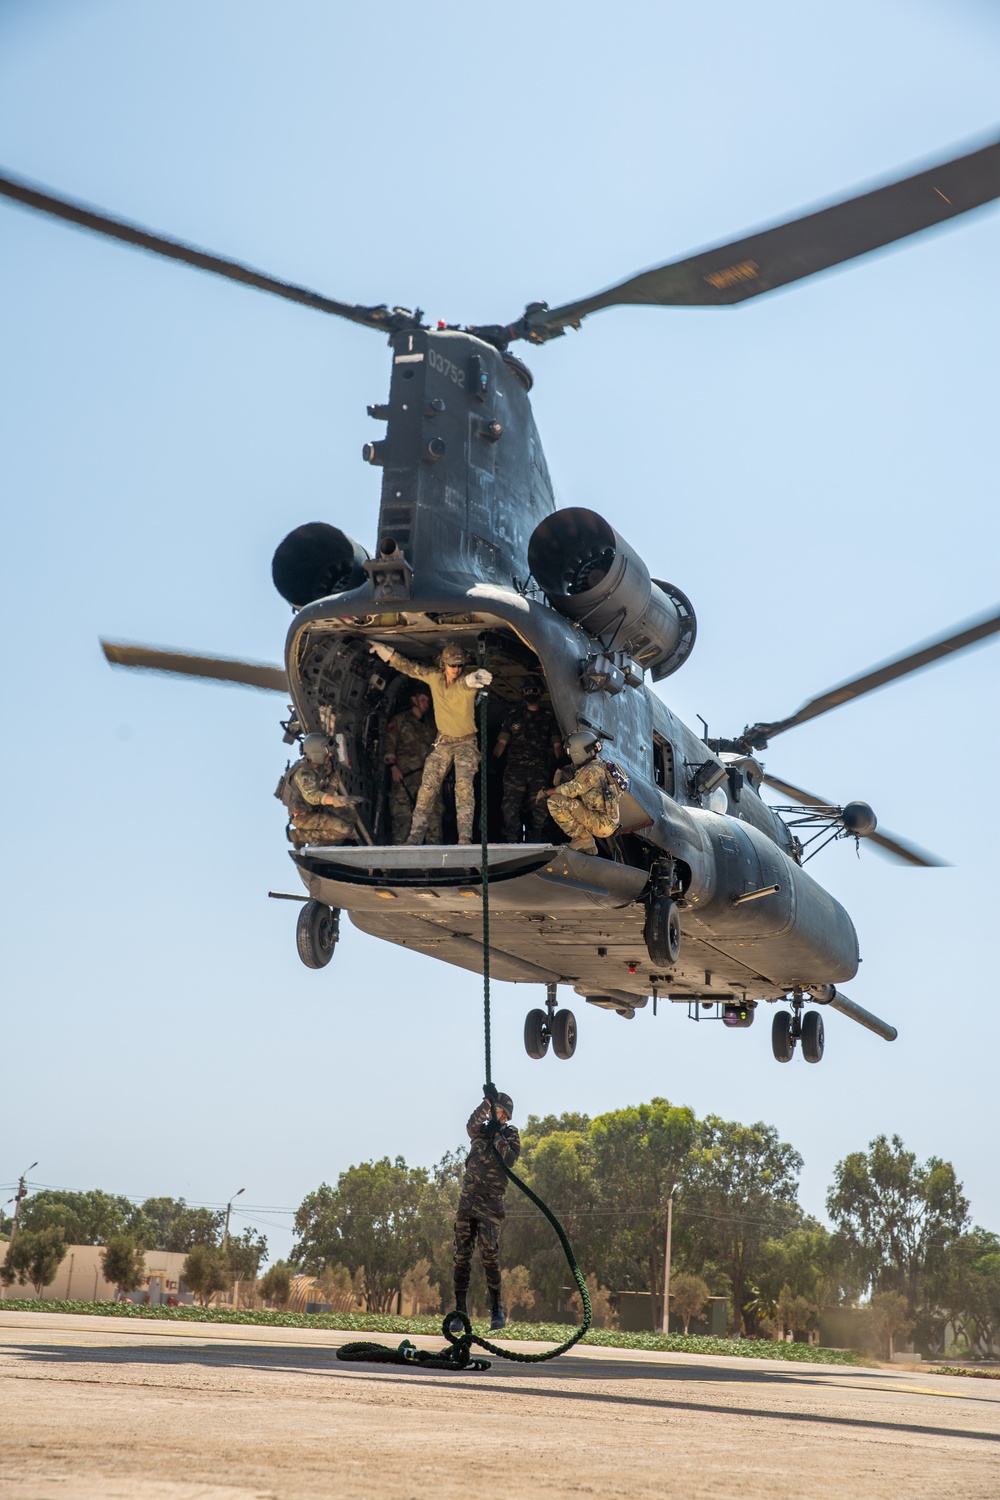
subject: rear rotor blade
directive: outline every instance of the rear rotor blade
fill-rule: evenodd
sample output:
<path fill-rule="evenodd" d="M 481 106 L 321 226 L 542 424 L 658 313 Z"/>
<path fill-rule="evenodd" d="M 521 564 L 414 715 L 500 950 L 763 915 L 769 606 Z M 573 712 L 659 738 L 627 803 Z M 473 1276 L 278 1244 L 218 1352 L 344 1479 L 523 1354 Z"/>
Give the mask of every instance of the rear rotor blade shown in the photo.
<path fill-rule="evenodd" d="M 777 735 L 934 663 L 946 656 L 970 647 L 1000 631 L 1000 611 L 973 621 L 959 631 L 930 642 L 914 651 L 892 660 L 809 701 L 789 718 L 771 723 L 759 723 L 746 727 L 741 740 L 749 748 L 763 749 Z"/>
<path fill-rule="evenodd" d="M 405 310 L 347 304 L 269 276 L 241 263 L 218 256 L 103 213 L 78 201 L 62 198 L 9 174 L 0 174 L 0 195 L 22 206 L 63 220 L 87 230 L 250 286 L 300 304 L 368 326 L 389 331 L 419 323 L 419 314 L 415 318 Z"/>
<path fill-rule="evenodd" d="M 527 310 L 514 335 L 540 343 L 558 335 L 592 312 L 612 305 L 717 306 L 733 304 L 775 289 L 870 252 L 986 204 L 1000 196 L 1000 140 L 909 177 L 741 239 L 638 274 L 596 295 L 549 310 L 537 304 Z"/>
<path fill-rule="evenodd" d="M 948 867 L 947 862 L 909 842 L 883 831 L 876 831 L 865 836 L 866 841 L 876 845 L 890 856 L 910 865 L 927 868 Z M 766 784 L 791 800 L 805 806 L 820 809 L 831 808 L 836 805 L 769 774 L 765 773 L 763 779 Z"/>
<path fill-rule="evenodd" d="M 215 657 L 178 652 L 132 644 L 101 640 L 100 644 L 106 659 L 113 665 L 177 675 L 190 676 L 246 686 L 261 690 L 288 693 L 288 679 L 282 667 L 221 657 Z"/>

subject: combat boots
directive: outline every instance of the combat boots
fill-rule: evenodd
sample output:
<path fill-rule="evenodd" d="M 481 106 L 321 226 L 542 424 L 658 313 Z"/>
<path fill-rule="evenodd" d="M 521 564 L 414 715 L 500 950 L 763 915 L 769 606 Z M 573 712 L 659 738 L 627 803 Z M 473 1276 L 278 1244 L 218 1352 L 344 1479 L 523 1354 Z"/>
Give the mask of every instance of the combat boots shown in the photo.
<path fill-rule="evenodd" d="M 468 1294 L 467 1289 L 460 1290 L 455 1288 L 455 1311 L 468 1317 L 467 1298 Z M 457 1335 L 464 1332 L 464 1327 L 458 1319 L 453 1319 L 450 1326 L 451 1332 Z"/>
<path fill-rule="evenodd" d="M 491 1331 L 498 1331 L 505 1326 L 507 1319 L 502 1300 L 501 1289 L 494 1290 L 490 1289 L 490 1299 Z"/>

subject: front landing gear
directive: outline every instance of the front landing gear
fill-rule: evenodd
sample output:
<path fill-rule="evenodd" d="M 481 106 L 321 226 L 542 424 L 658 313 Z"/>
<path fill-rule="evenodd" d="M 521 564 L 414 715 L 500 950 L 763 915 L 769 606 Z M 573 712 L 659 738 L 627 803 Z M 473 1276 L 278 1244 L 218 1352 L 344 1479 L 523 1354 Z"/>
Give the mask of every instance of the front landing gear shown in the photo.
<path fill-rule="evenodd" d="M 325 967 L 331 960 L 339 935 L 339 909 L 332 908 L 316 900 L 310 900 L 303 905 L 298 918 L 296 930 L 296 944 L 299 957 L 305 966 L 313 970 Z"/>
<path fill-rule="evenodd" d="M 575 1054 L 577 1039 L 577 1029 L 576 1018 L 571 1011 L 564 1009 L 557 1012 L 556 983 L 547 985 L 546 1011 L 536 1008 L 529 1012 L 525 1022 L 524 1035 L 525 1048 L 529 1057 L 538 1060 L 545 1056 L 551 1041 L 556 1057 L 566 1061 Z"/>
<path fill-rule="evenodd" d="M 804 1004 L 802 994 L 795 994 L 792 998 L 793 1014 L 780 1010 L 774 1017 L 772 1025 L 772 1051 L 776 1060 L 784 1064 L 791 1060 L 797 1042 L 801 1042 L 803 1056 L 806 1062 L 813 1064 L 820 1062 L 824 1054 L 825 1033 L 822 1015 L 817 1011 L 804 1012 Z"/>

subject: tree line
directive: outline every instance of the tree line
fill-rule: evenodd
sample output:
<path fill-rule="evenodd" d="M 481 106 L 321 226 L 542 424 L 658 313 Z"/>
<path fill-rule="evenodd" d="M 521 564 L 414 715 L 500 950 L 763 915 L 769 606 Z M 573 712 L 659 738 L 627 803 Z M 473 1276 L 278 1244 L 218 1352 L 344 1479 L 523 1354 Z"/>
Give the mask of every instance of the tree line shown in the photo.
<path fill-rule="evenodd" d="M 831 1229 L 808 1217 L 797 1200 L 802 1156 L 769 1125 L 732 1122 L 658 1099 L 591 1118 L 580 1113 L 528 1118 L 517 1171 L 562 1220 L 602 1315 L 611 1316 L 622 1292 L 648 1292 L 651 1327 L 661 1327 L 668 1202 L 673 1199 L 672 1327 L 691 1324 L 713 1296 L 726 1298 L 732 1335 L 816 1337 L 821 1312 L 863 1308 L 869 1337 L 891 1353 L 893 1342 L 912 1336 L 927 1351 L 942 1350 L 947 1337 L 972 1353 L 986 1354 L 1000 1345 L 1000 1237 L 970 1222 L 969 1206 L 952 1164 L 935 1157 L 921 1164 L 897 1136 L 881 1136 L 837 1164 L 826 1200 Z M 349 1289 L 372 1311 L 392 1310 L 422 1292 L 424 1302 L 443 1310 L 451 1305 L 451 1230 L 466 1153 L 459 1149 L 429 1169 L 408 1166 L 402 1157 L 357 1164 L 306 1196 L 296 1215 L 292 1266 L 342 1291 Z M 511 1186 L 503 1246 L 507 1302 L 515 1315 L 553 1320 L 573 1312 L 566 1263 L 556 1238 L 542 1217 Z M 473 1286 L 473 1306 L 485 1307 L 484 1288 Z"/>
<path fill-rule="evenodd" d="M 267 1260 L 267 1239 L 250 1226 L 223 1245 L 225 1215 L 220 1211 L 188 1206 L 182 1198 L 156 1197 L 137 1205 L 127 1198 L 97 1189 L 78 1192 L 48 1189 L 24 1199 L 20 1209 L 17 1233 L 0 1270 L 0 1280 L 8 1288 L 15 1282 L 34 1285 L 37 1297 L 55 1278 L 70 1245 L 103 1246 L 101 1263 L 104 1276 L 122 1296 L 143 1286 L 146 1280 L 145 1252 L 152 1250 L 179 1252 L 186 1255 L 181 1275 L 189 1290 L 203 1302 L 238 1282 L 255 1286 L 262 1262 Z"/>

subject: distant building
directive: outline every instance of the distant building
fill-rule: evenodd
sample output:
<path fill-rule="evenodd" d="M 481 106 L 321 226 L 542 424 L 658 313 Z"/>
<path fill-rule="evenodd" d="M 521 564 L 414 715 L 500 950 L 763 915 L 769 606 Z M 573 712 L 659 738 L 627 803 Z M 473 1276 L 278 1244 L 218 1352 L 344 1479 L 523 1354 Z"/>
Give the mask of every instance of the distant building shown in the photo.
<path fill-rule="evenodd" d="M 104 1246 L 70 1245 L 54 1280 L 42 1289 L 42 1300 L 115 1301 L 116 1288 L 104 1279 L 101 1262 Z M 127 1294 L 133 1303 L 148 1300 L 151 1305 L 167 1304 L 171 1297 L 180 1303 L 192 1304 L 193 1296 L 183 1282 L 181 1273 L 187 1252 L 153 1251 L 145 1252 L 146 1280 L 142 1287 Z M 0 1287 L 0 1298 L 35 1297 L 34 1287 L 29 1283 L 22 1286 L 16 1281 L 8 1288 Z M 0 1264 L 6 1257 L 8 1244 L 0 1241 Z"/>

